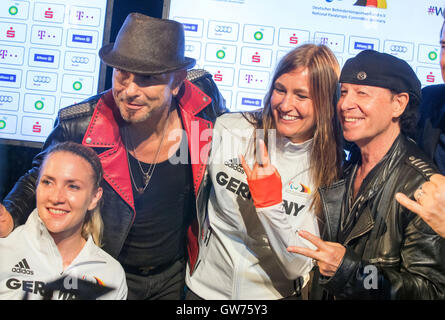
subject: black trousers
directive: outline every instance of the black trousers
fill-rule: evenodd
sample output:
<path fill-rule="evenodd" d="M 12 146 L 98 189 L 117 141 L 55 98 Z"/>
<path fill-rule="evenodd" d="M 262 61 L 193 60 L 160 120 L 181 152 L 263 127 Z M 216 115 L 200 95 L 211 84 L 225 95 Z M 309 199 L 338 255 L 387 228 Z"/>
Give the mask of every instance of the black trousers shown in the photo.
<path fill-rule="evenodd" d="M 126 277 L 128 288 L 128 300 L 180 300 L 184 298 L 185 275 L 185 259 L 181 259 L 176 261 L 170 266 L 161 272 L 147 275 L 131 273 L 126 271 Z"/>

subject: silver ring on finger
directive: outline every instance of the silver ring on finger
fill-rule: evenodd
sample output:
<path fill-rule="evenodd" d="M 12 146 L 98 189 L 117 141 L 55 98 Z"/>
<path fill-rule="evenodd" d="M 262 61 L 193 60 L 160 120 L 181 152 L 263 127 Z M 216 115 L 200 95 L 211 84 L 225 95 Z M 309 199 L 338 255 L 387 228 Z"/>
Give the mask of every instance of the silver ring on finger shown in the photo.
<path fill-rule="evenodd" d="M 420 187 L 416 192 L 415 195 L 416 200 L 419 201 L 420 199 L 425 193 Z"/>

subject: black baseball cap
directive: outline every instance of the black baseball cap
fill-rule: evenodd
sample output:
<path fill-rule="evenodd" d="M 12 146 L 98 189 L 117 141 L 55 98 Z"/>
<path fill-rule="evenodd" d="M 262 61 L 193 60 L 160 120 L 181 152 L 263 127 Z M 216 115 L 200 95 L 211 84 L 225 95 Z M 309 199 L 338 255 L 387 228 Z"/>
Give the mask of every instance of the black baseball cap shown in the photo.
<path fill-rule="evenodd" d="M 354 57 L 347 60 L 342 69 L 340 76 L 339 82 L 379 87 L 389 89 L 398 93 L 407 92 L 410 96 L 416 98 L 419 102 L 421 99 L 421 83 L 411 67 L 407 62 L 392 55 L 371 50 L 364 50 Z"/>

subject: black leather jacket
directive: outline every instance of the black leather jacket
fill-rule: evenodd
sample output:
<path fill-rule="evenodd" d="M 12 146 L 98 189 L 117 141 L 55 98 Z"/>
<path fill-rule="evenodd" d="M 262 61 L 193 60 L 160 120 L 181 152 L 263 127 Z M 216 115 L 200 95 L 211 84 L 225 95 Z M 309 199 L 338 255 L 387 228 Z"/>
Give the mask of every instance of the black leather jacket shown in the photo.
<path fill-rule="evenodd" d="M 436 234 L 420 217 L 398 204 L 394 197 L 397 191 L 412 197 L 416 189 L 426 181 L 436 171 L 427 158 L 414 143 L 399 135 L 389 151 L 376 167 L 366 177 L 351 209 L 358 214 L 358 219 L 342 243 L 346 248 L 346 253 L 336 273 L 331 277 L 324 277 L 316 270 L 315 278 L 319 278 L 318 284 L 337 299 L 445 299 L 445 239 Z M 344 179 L 327 188 L 322 188 L 320 192 L 323 203 L 326 225 L 323 235 L 324 240 L 338 242 L 339 229 L 348 204 L 348 196 L 353 186 L 352 179 L 360 158 L 355 152 L 344 172 Z M 311 297 L 321 299 L 320 288 L 314 285 Z"/>
<path fill-rule="evenodd" d="M 127 161 L 126 154 L 119 131 L 119 125 L 123 121 L 112 99 L 111 91 L 107 91 L 78 104 L 60 110 L 55 127 L 47 139 L 43 147 L 43 151 L 33 159 L 33 166 L 25 175 L 21 177 L 3 201 L 4 206 L 12 215 L 15 226 L 25 223 L 27 218 L 35 207 L 35 188 L 40 165 L 45 155 L 45 149 L 55 143 L 69 140 L 92 147 L 98 154 L 104 168 L 103 197 L 103 206 L 101 211 L 104 222 L 103 249 L 117 259 L 135 217 L 135 212 Z M 207 129 L 212 129 L 216 117 L 227 111 L 224 100 L 217 88 L 210 74 L 203 70 L 190 70 L 177 98 L 179 113 L 189 141 L 194 141 L 199 144 L 190 150 L 191 157 L 198 153 L 199 162 L 192 163 L 193 180 L 196 201 L 195 205 L 199 208 L 206 204 L 209 187 L 207 180 L 206 159 L 202 159 L 202 155 L 209 154 L 211 136 L 208 141 L 200 141 L 201 133 Z M 198 246 L 197 239 L 203 217 L 196 217 L 187 231 L 189 260 L 192 269 L 198 255 Z M 198 140 L 192 136 L 198 134 Z"/>

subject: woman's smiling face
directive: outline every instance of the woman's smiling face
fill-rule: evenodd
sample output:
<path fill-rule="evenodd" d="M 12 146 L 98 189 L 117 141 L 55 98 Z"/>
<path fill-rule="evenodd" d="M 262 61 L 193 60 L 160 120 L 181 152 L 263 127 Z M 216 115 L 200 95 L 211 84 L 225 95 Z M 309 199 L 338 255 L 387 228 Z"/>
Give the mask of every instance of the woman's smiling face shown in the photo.
<path fill-rule="evenodd" d="M 295 143 L 302 143 L 312 138 L 315 130 L 315 112 L 310 90 L 309 81 L 309 73 L 307 68 L 300 67 L 277 78 L 273 85 L 273 92 L 270 100 L 272 112 L 276 127 L 279 134 L 288 138 Z"/>
<path fill-rule="evenodd" d="M 42 166 L 37 188 L 36 191 L 36 202 L 39 215 L 45 225 L 52 236 L 59 239 L 74 236 L 81 236 L 81 231 L 87 211 L 95 208 L 101 196 L 101 189 L 96 187 L 94 180 L 94 173 L 92 167 L 86 160 L 79 156 L 66 151 L 60 151 L 49 155 Z"/>

